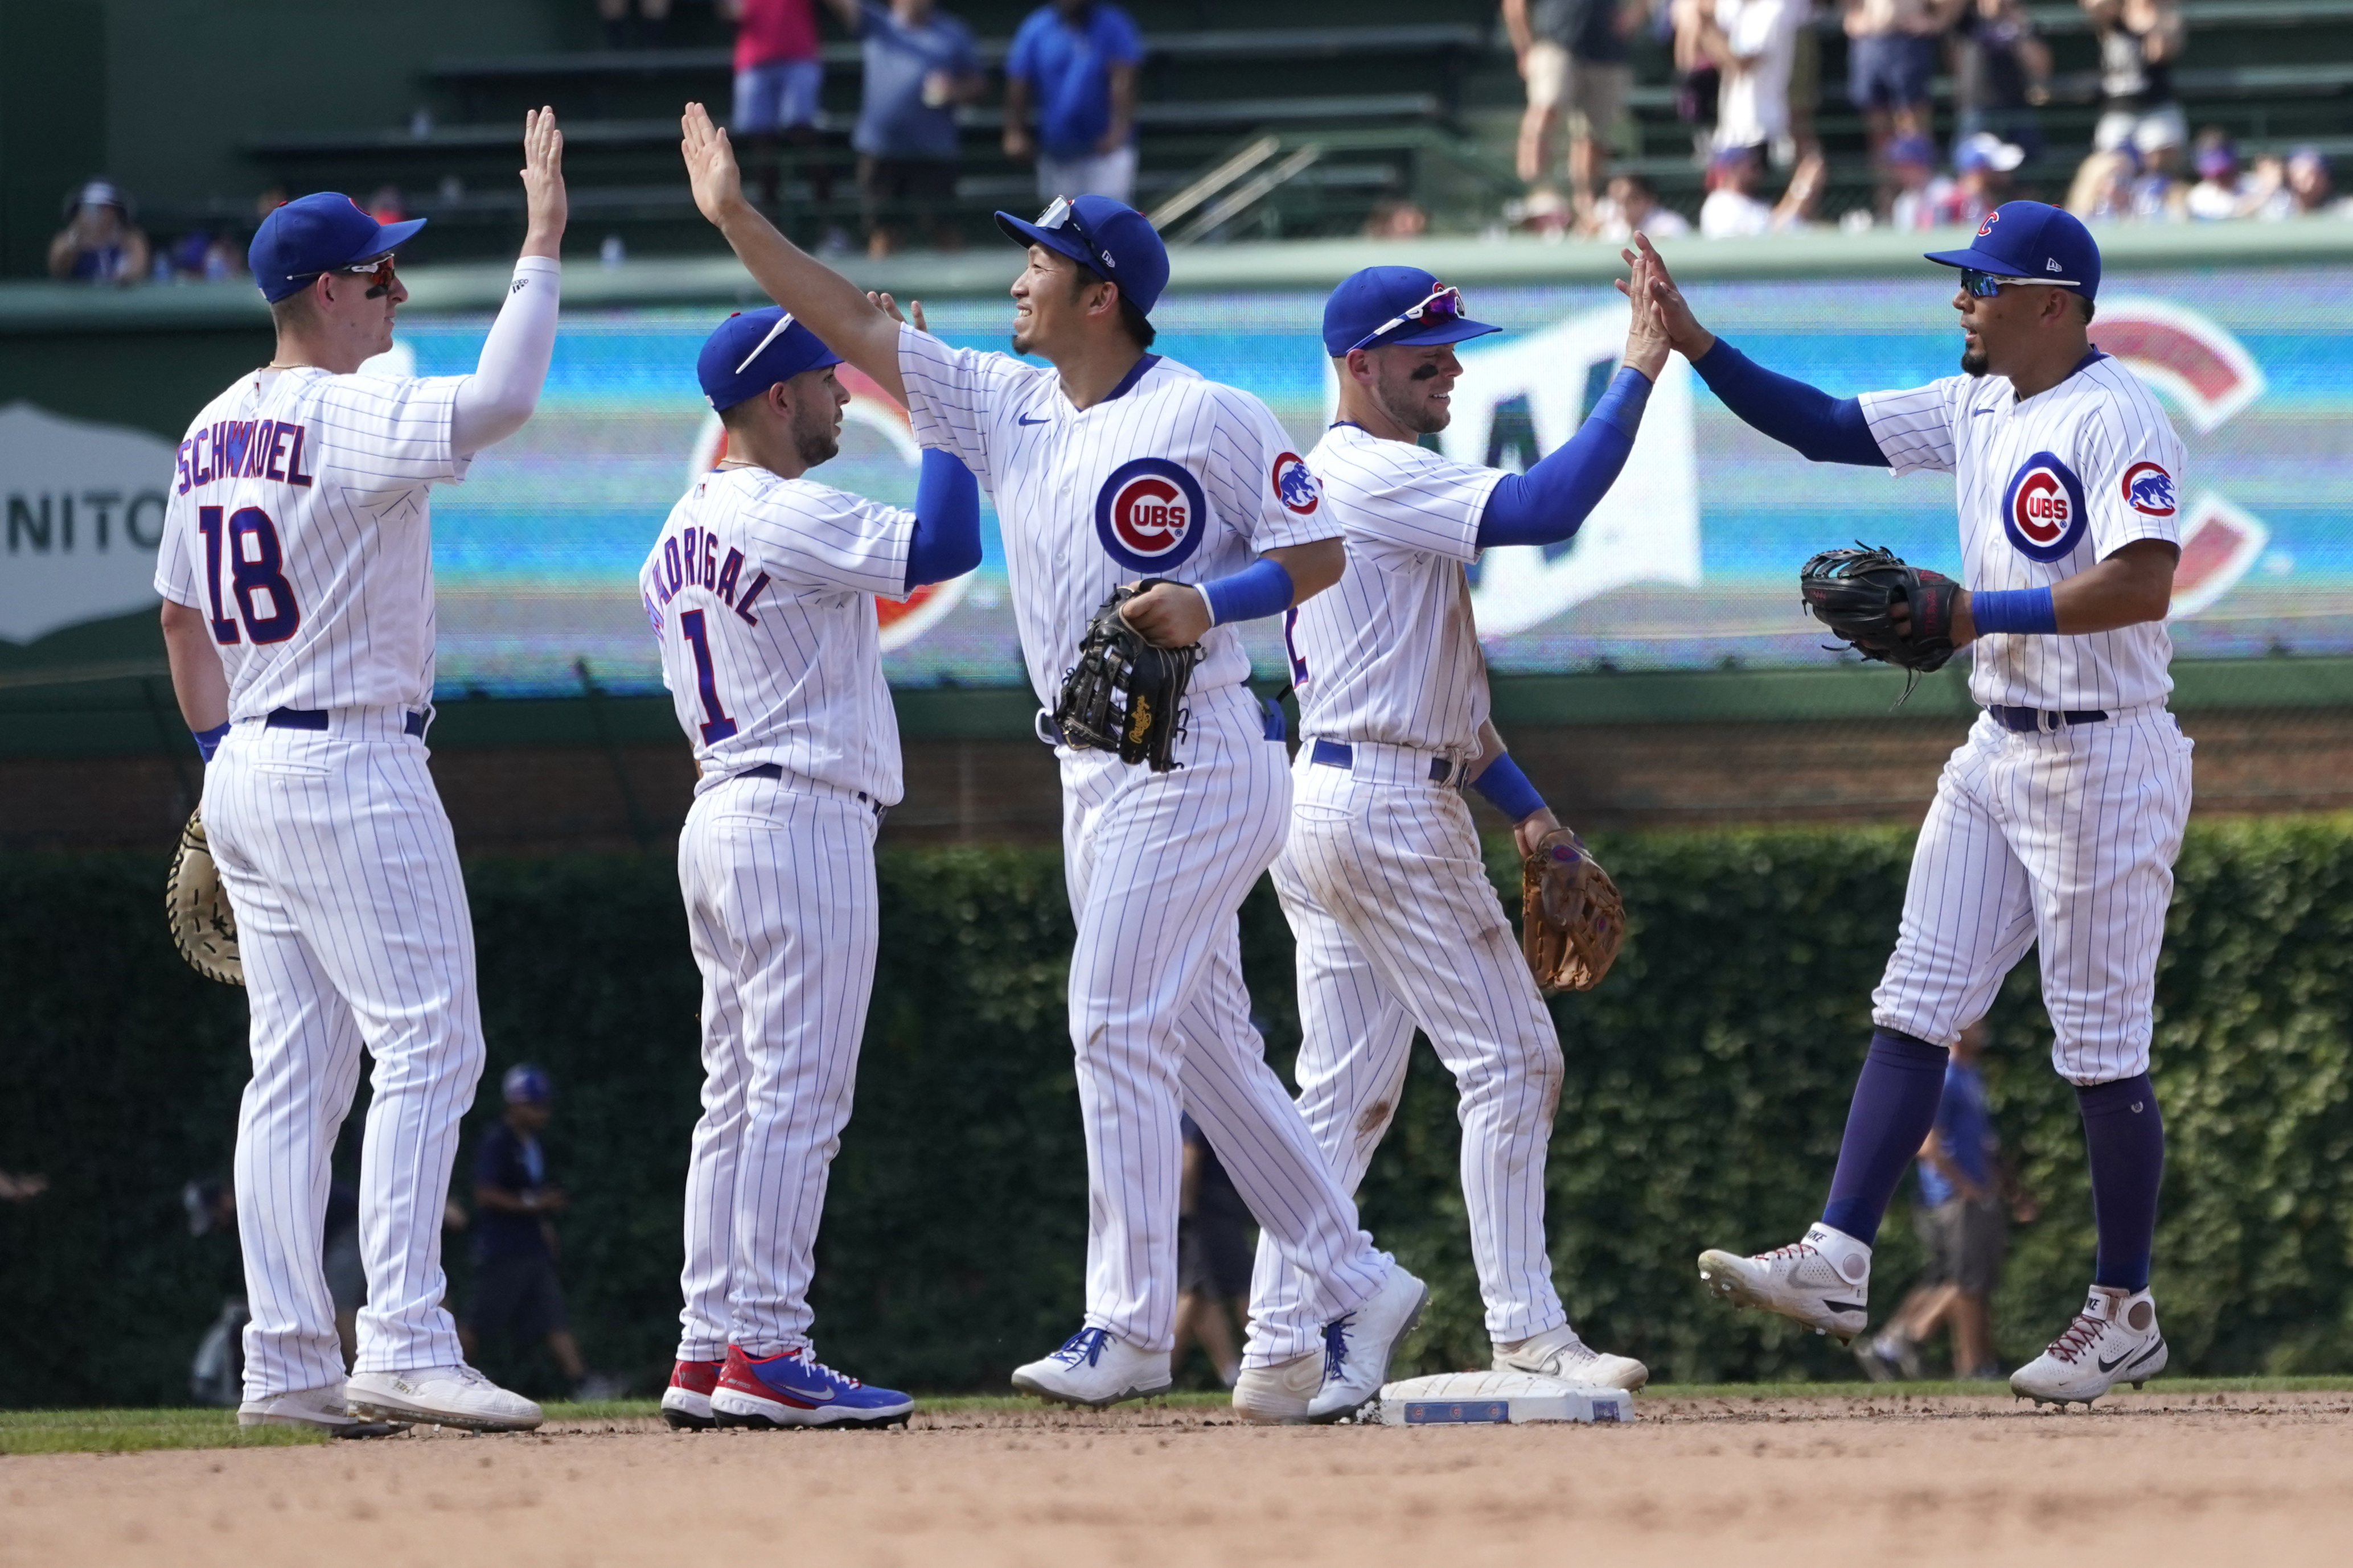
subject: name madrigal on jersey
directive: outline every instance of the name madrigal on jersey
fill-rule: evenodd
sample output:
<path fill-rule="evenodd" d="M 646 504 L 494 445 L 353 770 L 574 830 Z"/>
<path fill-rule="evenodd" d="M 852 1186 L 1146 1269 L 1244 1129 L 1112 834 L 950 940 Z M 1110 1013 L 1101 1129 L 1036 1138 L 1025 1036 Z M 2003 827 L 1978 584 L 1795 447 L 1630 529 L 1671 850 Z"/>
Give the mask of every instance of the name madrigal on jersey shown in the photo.
<path fill-rule="evenodd" d="M 658 634 L 663 626 L 662 610 L 685 588 L 702 588 L 714 595 L 749 626 L 760 624 L 751 609 L 771 581 L 766 572 L 757 572 L 748 585 L 738 587 L 747 557 L 738 549 L 726 545 L 723 559 L 718 554 L 723 546 L 714 531 L 691 525 L 661 540 L 661 564 L 654 575 L 654 595 L 649 596 L 645 606 Z"/>
<path fill-rule="evenodd" d="M 267 479 L 300 487 L 311 487 L 314 476 L 302 468 L 308 428 L 301 423 L 264 419 L 220 421 L 196 429 L 177 447 L 177 493 L 185 495 L 192 488 L 227 479 Z"/>

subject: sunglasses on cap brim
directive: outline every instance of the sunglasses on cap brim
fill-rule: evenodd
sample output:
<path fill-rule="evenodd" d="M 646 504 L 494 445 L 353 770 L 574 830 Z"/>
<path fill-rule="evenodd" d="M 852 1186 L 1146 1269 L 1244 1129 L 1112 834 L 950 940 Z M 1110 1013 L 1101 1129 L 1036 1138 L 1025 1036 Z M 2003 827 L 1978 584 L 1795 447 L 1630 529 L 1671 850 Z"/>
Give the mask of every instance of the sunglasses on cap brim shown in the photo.
<path fill-rule="evenodd" d="M 1036 226 L 1048 232 L 1066 233 L 1075 237 L 1086 252 L 1094 269 L 1107 280 L 1115 277 L 1116 268 L 1094 240 L 1078 214 L 1071 198 L 1059 195 L 1035 220 Z"/>
<path fill-rule="evenodd" d="M 1462 319 L 1464 313 L 1460 289 L 1453 286 L 1440 285 L 1420 301 L 1388 321 L 1350 346 L 1348 353 L 1371 346 L 1388 334 L 1410 323 Z"/>
<path fill-rule="evenodd" d="M 372 277 L 375 282 L 364 296 L 369 299 L 381 298 L 389 292 L 396 279 L 394 254 L 387 252 L 381 256 L 361 261 L 322 269 L 313 273 L 287 275 L 290 280 L 324 276 L 347 276 Z"/>
<path fill-rule="evenodd" d="M 1974 268 L 1964 268 L 1960 269 L 1961 287 L 1968 295 L 1982 299 L 1996 298 L 2003 285 L 2037 285 L 2068 287 L 2079 286 L 2079 280 L 2054 277 L 2014 277 L 1995 274 Z"/>

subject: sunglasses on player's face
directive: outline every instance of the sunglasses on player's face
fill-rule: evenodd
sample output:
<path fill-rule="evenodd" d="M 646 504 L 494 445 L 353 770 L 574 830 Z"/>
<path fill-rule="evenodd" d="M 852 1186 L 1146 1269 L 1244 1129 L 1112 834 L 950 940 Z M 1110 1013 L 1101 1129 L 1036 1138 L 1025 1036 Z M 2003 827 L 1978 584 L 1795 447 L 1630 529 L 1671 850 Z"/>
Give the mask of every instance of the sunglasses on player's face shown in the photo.
<path fill-rule="evenodd" d="M 394 256 L 389 252 L 379 257 L 323 269 L 320 272 L 307 275 L 289 275 L 290 279 L 304 276 L 345 275 L 373 278 L 373 286 L 365 292 L 368 299 L 383 298 L 396 283 Z"/>
<path fill-rule="evenodd" d="M 1116 268 L 1094 240 L 1079 216 L 1070 198 L 1059 195 L 1036 219 L 1036 226 L 1043 230 L 1066 232 L 1077 239 L 1087 253 L 1097 274 L 1107 279 L 1116 277 Z"/>
<path fill-rule="evenodd" d="M 1386 321 L 1350 347 L 1350 352 L 1371 346 L 1389 333 L 1411 322 L 1462 319 L 1464 313 L 1461 291 L 1454 286 L 1440 285 L 1433 292 L 1398 315 Z"/>
<path fill-rule="evenodd" d="M 1961 286 L 1965 292 L 1973 297 L 1989 300 L 1998 297 L 2001 286 L 2031 284 L 2052 286 L 2075 286 L 2077 280 L 2063 278 L 2012 277 L 1993 274 L 1978 269 L 1965 268 L 1960 269 Z"/>

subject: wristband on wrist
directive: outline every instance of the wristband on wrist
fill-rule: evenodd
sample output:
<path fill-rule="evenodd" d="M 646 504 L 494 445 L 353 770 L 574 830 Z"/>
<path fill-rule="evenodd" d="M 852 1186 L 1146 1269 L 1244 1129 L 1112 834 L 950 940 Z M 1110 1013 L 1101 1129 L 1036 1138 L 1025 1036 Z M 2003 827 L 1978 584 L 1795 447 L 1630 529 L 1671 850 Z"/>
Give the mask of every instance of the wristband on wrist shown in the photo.
<path fill-rule="evenodd" d="M 1279 562 L 1262 557 L 1240 572 L 1197 586 L 1209 612 L 1211 626 L 1274 616 L 1290 607 L 1296 594 L 1292 576 Z"/>
<path fill-rule="evenodd" d="M 1969 596 L 1969 609 L 1976 632 L 1980 635 L 1997 634 L 2055 635 L 2057 631 L 2052 589 L 2048 585 L 2035 588 L 1974 592 Z"/>
<path fill-rule="evenodd" d="M 209 729 L 191 731 L 192 737 L 199 750 L 201 760 L 207 763 L 212 760 L 218 746 L 231 728 L 230 721 L 225 721 Z"/>
<path fill-rule="evenodd" d="M 1500 755 L 1472 781 L 1472 787 L 1515 825 L 1546 807 L 1544 800 L 1507 752 Z"/>

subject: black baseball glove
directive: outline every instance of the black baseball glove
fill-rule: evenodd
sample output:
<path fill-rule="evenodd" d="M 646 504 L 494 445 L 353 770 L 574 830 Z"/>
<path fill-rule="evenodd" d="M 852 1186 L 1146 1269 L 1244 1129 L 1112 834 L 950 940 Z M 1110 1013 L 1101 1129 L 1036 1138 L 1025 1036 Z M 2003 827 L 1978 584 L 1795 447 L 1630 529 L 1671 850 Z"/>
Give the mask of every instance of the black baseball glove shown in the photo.
<path fill-rule="evenodd" d="M 1912 566 L 1884 548 L 1863 548 L 1858 540 L 1856 548 L 1824 551 L 1807 561 L 1800 572 L 1800 595 L 1806 609 L 1864 658 L 1892 663 L 1917 675 L 1939 670 L 1953 655 L 1952 610 L 1958 585 L 1940 574 Z M 1899 627 L 1891 612 L 1899 603 L 1908 607 L 1908 623 Z"/>
<path fill-rule="evenodd" d="M 1183 723 L 1182 704 L 1191 675 L 1204 653 L 1198 643 L 1171 649 L 1149 643 L 1120 613 L 1122 605 L 1163 580 L 1145 579 L 1135 585 L 1117 587 L 1092 616 L 1081 643 L 1078 662 L 1065 676 L 1054 718 L 1066 745 L 1116 752 L 1124 763 L 1147 762 L 1155 773 L 1176 769 L 1170 752 Z"/>

